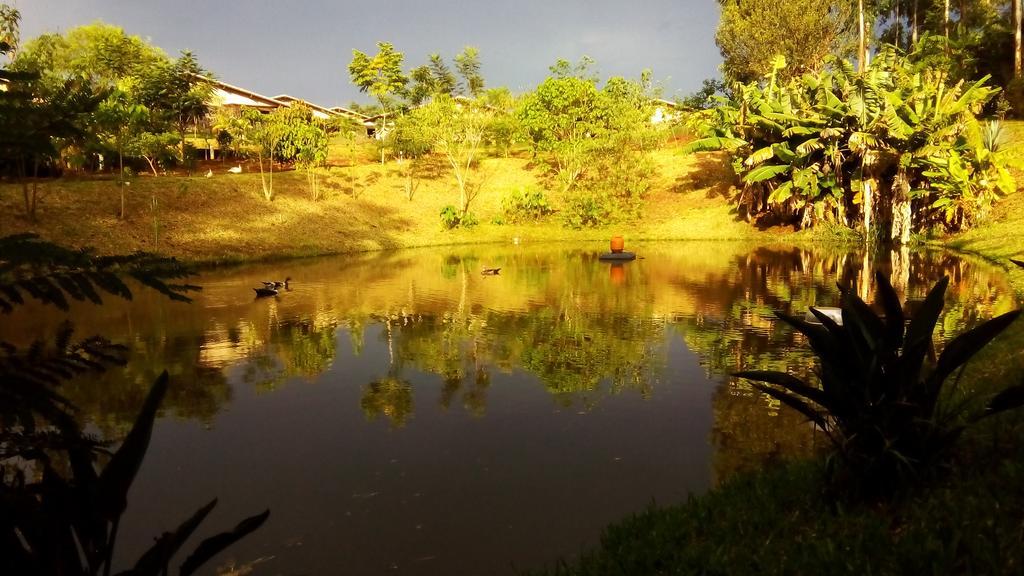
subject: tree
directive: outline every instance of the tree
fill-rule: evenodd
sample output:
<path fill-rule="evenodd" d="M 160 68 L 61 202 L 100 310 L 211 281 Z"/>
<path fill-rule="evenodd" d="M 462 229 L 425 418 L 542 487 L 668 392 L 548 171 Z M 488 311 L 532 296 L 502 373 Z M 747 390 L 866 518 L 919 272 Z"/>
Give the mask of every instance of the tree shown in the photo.
<path fill-rule="evenodd" d="M 15 8 L 6 4 L 0 4 L 0 56 L 4 56 L 9 54 L 13 57 L 17 52 L 20 36 L 20 12 Z"/>
<path fill-rule="evenodd" d="M 96 112 L 96 124 L 99 132 L 108 139 L 116 150 L 118 155 L 119 185 L 121 198 L 120 219 L 125 219 L 126 189 L 123 158 L 126 148 L 130 147 L 140 135 L 148 119 L 148 110 L 143 106 L 131 102 L 127 93 L 122 90 L 116 90 L 100 103 Z"/>
<path fill-rule="evenodd" d="M 190 118 L 203 115 L 203 110 L 189 109 L 198 100 L 205 103 L 206 93 L 198 86 L 185 98 L 178 98 L 181 92 L 169 70 L 176 66 L 194 72 L 200 70 L 192 57 L 172 62 L 159 50 L 137 36 L 128 35 L 121 28 L 101 23 L 74 28 L 63 34 L 44 34 L 25 44 L 12 66 L 18 71 L 36 76 L 35 90 L 40 101 L 54 101 L 70 83 L 90 88 L 94 97 L 100 102 L 117 93 L 117 105 L 122 111 L 132 108 L 148 110 L 145 121 L 134 121 L 131 127 L 135 137 L 122 142 L 120 147 L 110 138 L 112 130 L 123 132 L 125 127 L 110 117 L 113 101 L 98 115 L 77 114 L 82 123 L 77 135 L 54 140 L 55 151 L 65 167 L 89 166 L 99 155 L 140 156 L 146 159 L 155 175 L 155 158 L 165 156 L 165 149 L 182 142 Z M 179 134 L 173 139 L 166 133 L 173 130 Z M 196 78 L 185 78 L 186 82 L 196 83 Z"/>
<path fill-rule="evenodd" d="M 648 153 L 653 145 L 649 85 L 644 81 L 638 82 L 612 77 L 599 89 L 591 67 L 593 60 L 585 59 L 575 66 L 560 59 L 551 69 L 551 76 L 524 98 L 518 117 L 533 143 L 534 152 L 545 156 L 552 166 L 563 195 L 569 204 L 564 213 L 568 224 L 574 227 L 598 225 L 623 216 L 636 215 L 648 187 Z"/>
<path fill-rule="evenodd" d="M 694 110 L 701 110 L 713 107 L 714 103 L 712 97 L 718 95 L 725 95 L 727 92 L 727 86 L 724 82 L 715 78 L 707 78 L 703 80 L 701 89 L 683 98 L 681 102 L 683 107 Z"/>
<path fill-rule="evenodd" d="M 833 59 L 830 71 L 807 75 L 780 85 L 775 74 L 760 83 L 737 86 L 732 100 L 702 114 L 709 120 L 707 136 L 688 145 L 689 151 L 729 149 L 734 158 L 733 166 L 743 182 L 739 208 L 754 216 L 769 212 L 809 227 L 819 220 L 853 226 L 859 222 L 867 240 L 907 244 L 913 231 L 941 224 L 950 230 L 962 229 L 982 217 L 997 197 L 1016 190 L 997 137 L 983 137 L 985 130 L 977 115 L 998 90 L 986 85 L 987 77 L 973 83 L 949 83 L 944 69 L 919 70 L 908 58 L 901 56 L 889 45 L 872 61 L 865 72 L 856 72 L 850 63 Z"/>
<path fill-rule="evenodd" d="M 407 96 L 411 104 L 415 106 L 420 105 L 432 97 L 439 95 L 453 95 L 457 87 L 457 80 L 438 52 L 429 55 L 428 64 L 413 69 L 410 73 L 412 85 L 408 92 Z"/>
<path fill-rule="evenodd" d="M 408 83 L 408 79 L 402 71 L 403 54 L 396 51 L 391 43 L 385 42 L 377 42 L 378 53 L 371 58 L 366 53 L 353 49 L 353 57 L 348 67 L 351 80 L 362 92 L 370 94 L 378 100 L 383 110 L 380 132 L 386 132 L 387 126 L 387 100 L 388 96 L 400 93 Z M 384 164 L 384 151 L 382 147 L 381 154 L 381 163 Z"/>
<path fill-rule="evenodd" d="M 716 42 L 724 59 L 723 72 L 726 78 L 734 81 L 747 82 L 764 77 L 771 69 L 771 62 L 776 55 L 783 55 L 791 66 L 784 71 L 787 75 L 796 76 L 821 67 L 826 56 L 832 54 L 843 55 L 850 54 L 854 27 L 852 8 L 848 3 L 840 0 L 719 0 L 722 5 L 722 14 L 716 34 Z"/>
<path fill-rule="evenodd" d="M 1022 0 L 1012 0 L 1012 14 L 1014 42 L 1014 59 L 1013 78 L 1021 78 L 1022 68 L 1022 38 L 1022 19 L 1024 19 L 1024 9 L 1022 9 Z"/>
<path fill-rule="evenodd" d="M 577 76 L 548 77 L 534 92 L 526 97 L 520 112 L 520 120 L 533 142 L 535 151 L 548 154 L 554 165 L 563 192 L 570 190 L 587 168 L 591 150 L 596 146 L 597 142 L 593 135 L 602 129 L 598 91 L 595 81 Z"/>
<path fill-rule="evenodd" d="M 484 80 L 481 71 L 481 66 L 479 58 L 479 51 L 476 47 L 470 46 L 466 46 L 462 51 L 454 57 L 456 67 L 463 79 L 463 88 L 465 93 L 474 98 L 480 95 L 484 87 Z"/>
<path fill-rule="evenodd" d="M 254 110 L 248 109 L 242 111 L 242 133 L 238 136 L 241 140 L 251 143 L 256 151 L 260 175 L 262 192 L 266 200 L 271 201 L 274 196 L 273 180 L 274 162 L 274 155 L 284 134 L 284 126 L 281 120 L 284 108 L 280 108 L 266 115 Z M 268 166 L 266 172 L 264 166 L 265 161 Z"/>
<path fill-rule="evenodd" d="M 429 143 L 432 149 L 445 157 L 457 182 L 460 195 L 459 209 L 463 217 L 468 214 L 470 204 L 479 192 L 482 183 L 472 180 L 473 169 L 487 139 L 487 134 L 493 114 L 487 107 L 468 103 L 460 103 L 446 95 L 439 95 L 428 104 L 411 112 L 408 116 L 408 123 L 415 125 L 425 141 Z"/>
<path fill-rule="evenodd" d="M 180 56 L 172 62 L 154 66 L 143 74 L 140 89 L 140 99 L 152 112 L 175 130 L 179 138 L 179 161 L 186 163 L 186 143 L 185 138 L 188 128 L 205 119 L 210 111 L 209 103 L 213 87 L 209 84 L 210 73 L 200 66 L 194 54 L 188 51 L 183 51 Z"/>
<path fill-rule="evenodd" d="M 328 134 L 319 121 L 314 118 L 310 109 L 303 104 L 297 104 L 279 111 L 277 120 L 280 124 L 280 140 L 275 150 L 275 156 L 282 161 L 294 161 L 298 168 L 305 170 L 311 198 L 314 202 L 319 200 L 321 196 L 318 170 L 326 165 L 328 153 Z"/>

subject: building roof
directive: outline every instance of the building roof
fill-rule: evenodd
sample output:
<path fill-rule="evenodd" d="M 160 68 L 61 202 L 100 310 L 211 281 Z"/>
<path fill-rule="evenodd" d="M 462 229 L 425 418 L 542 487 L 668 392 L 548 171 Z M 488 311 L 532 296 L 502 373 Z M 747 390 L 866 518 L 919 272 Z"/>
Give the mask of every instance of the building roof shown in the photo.
<path fill-rule="evenodd" d="M 273 97 L 274 100 L 284 103 L 287 105 L 296 102 L 302 103 L 312 109 L 314 113 L 318 112 L 325 117 L 339 116 L 345 116 L 361 122 L 367 121 L 368 117 L 362 114 L 339 106 L 330 108 L 323 107 L 302 99 L 285 94 L 281 94 Z"/>
<path fill-rule="evenodd" d="M 225 82 L 207 77 L 200 76 L 212 85 L 214 89 L 214 98 L 218 105 L 248 107 L 264 110 L 273 110 L 286 104 L 274 99 L 249 90 L 232 85 Z"/>

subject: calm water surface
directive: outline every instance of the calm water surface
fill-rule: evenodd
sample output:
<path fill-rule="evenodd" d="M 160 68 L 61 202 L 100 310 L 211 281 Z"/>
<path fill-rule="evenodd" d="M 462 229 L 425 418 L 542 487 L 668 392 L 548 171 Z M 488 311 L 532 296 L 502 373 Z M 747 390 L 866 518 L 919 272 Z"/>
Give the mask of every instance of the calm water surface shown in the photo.
<path fill-rule="evenodd" d="M 54 310 L 22 310 L 7 318 L 0 337 L 16 341 L 52 335 L 68 316 L 81 334 L 102 334 L 132 347 L 130 365 L 66 390 L 94 429 L 113 439 L 126 433 L 152 380 L 167 368 L 173 383 L 121 527 L 120 564 L 136 558 L 162 530 L 170 529 L 215 495 L 221 503 L 204 525 L 209 533 L 268 507 L 273 511 L 266 526 L 216 559 L 208 572 L 251 567 L 255 574 L 512 574 L 514 569 L 541 566 L 594 544 L 603 525 L 653 502 L 670 503 L 706 490 L 732 473 L 813 449 L 815 439 L 801 419 L 727 375 L 733 370 L 756 367 L 808 372 L 812 363 L 799 338 L 772 317 L 772 310 L 803 312 L 810 305 L 836 305 L 837 281 L 871 297 L 870 271 L 882 268 L 913 305 L 942 274 L 954 279 L 938 339 L 1016 306 L 1002 270 L 942 253 L 898 253 L 867 258 L 863 254 L 701 243 L 659 243 L 633 247 L 645 258 L 617 267 L 597 261 L 602 245 L 447 248 L 258 266 L 206 273 L 195 280 L 205 288 L 191 304 L 177 304 L 140 290 L 134 302 L 75 306 L 69 316 Z M 251 286 L 287 275 L 293 278 L 292 289 L 275 298 L 254 300 Z M 502 267 L 500 276 L 481 276 L 482 265 Z"/>

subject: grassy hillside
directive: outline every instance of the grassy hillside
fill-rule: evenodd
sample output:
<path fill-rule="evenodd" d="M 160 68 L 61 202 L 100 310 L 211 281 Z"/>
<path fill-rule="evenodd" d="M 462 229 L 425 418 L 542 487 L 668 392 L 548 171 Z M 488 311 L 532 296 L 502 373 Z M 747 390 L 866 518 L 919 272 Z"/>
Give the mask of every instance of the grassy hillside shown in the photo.
<path fill-rule="evenodd" d="M 655 152 L 650 192 L 641 221 L 587 230 L 568 230 L 557 213 L 540 224 L 502 225 L 493 222 L 501 216 L 502 199 L 514 190 L 532 186 L 552 187 L 544 165 L 532 160 L 528 151 L 483 160 L 479 168 L 485 183 L 471 207 L 481 224 L 470 230 L 443 231 L 438 214 L 446 204 L 458 204 L 458 191 L 447 165 L 438 157 L 421 169 L 409 199 L 408 163 L 390 162 L 382 166 L 372 143 L 357 145 L 334 143 L 324 184 L 325 199 L 312 201 L 304 173 L 291 170 L 274 174 L 275 199 L 263 199 L 257 164 L 244 162 L 242 175 L 227 173 L 233 163 L 211 162 L 199 165 L 194 176 L 138 174 L 128 185 L 126 219 L 120 220 L 120 191 L 111 175 L 39 181 L 42 199 L 37 223 L 23 217 L 21 189 L 9 183 L 0 184 L 0 235 L 31 231 L 65 244 L 94 247 L 107 254 L 141 250 L 156 251 L 190 260 L 213 263 L 446 244 L 523 241 L 604 241 L 615 233 L 630 239 L 746 239 L 767 242 L 785 237 L 787 242 L 836 239 L 827 232 L 793 234 L 789 228 L 760 230 L 736 218 L 729 200 L 732 174 L 721 155 L 683 155 L 676 141 Z M 989 223 L 967 233 L 938 242 L 995 259 L 1024 254 L 1024 198 L 1016 193 L 997 206 Z M 1009 152 L 1018 178 L 1024 182 L 1024 122 L 1009 122 Z M 563 205 L 557 193 L 548 193 L 554 207 Z"/>
<path fill-rule="evenodd" d="M 606 239 L 614 233 L 633 239 L 703 238 L 741 239 L 765 235 L 733 217 L 727 200 L 729 171 L 720 158 L 683 156 L 678 145 L 668 145 L 655 154 L 656 168 L 643 222 L 582 231 L 565 229 L 558 213 L 539 224 L 512 226 L 492 223 L 501 213 L 502 199 L 513 190 L 545 184 L 545 167 L 532 161 L 528 152 L 483 160 L 478 168 L 486 182 L 470 208 L 481 224 L 472 230 L 443 231 L 438 214 L 445 205 L 458 203 L 458 190 L 446 164 L 439 158 L 427 164 L 416 181 L 413 197 L 408 199 L 407 163 L 389 162 L 383 166 L 373 160 L 375 153 L 371 144 L 360 147 L 333 145 L 331 164 L 324 182 L 327 197 L 317 202 L 311 200 L 305 174 L 291 170 L 274 174 L 275 199 L 268 201 L 263 198 L 257 164 L 245 162 L 242 175 L 226 172 L 234 164 L 215 162 L 200 164 L 194 176 L 139 174 L 128 186 L 126 219 L 119 220 L 120 192 L 112 175 L 39 181 L 43 199 L 36 224 L 23 217 L 21 190 L 10 183 L 0 185 L 0 234 L 32 231 L 69 245 L 92 246 L 105 253 L 144 250 L 157 251 L 196 261 L 217 262 L 471 242 Z M 559 195 L 549 193 L 553 205 L 561 206 Z"/>
<path fill-rule="evenodd" d="M 988 259 L 1005 263 L 1008 258 L 1024 259 L 1024 194 L 1018 192 L 1000 201 L 994 208 L 988 220 L 979 226 L 958 235 L 939 240 L 941 244 L 954 249 L 980 255 Z M 1006 124 L 1006 151 L 1012 171 L 1018 183 L 1018 191 L 1024 183 L 1024 121 L 1010 121 Z M 1010 265 L 1011 275 L 1017 286 L 1024 286 L 1024 272 Z"/>

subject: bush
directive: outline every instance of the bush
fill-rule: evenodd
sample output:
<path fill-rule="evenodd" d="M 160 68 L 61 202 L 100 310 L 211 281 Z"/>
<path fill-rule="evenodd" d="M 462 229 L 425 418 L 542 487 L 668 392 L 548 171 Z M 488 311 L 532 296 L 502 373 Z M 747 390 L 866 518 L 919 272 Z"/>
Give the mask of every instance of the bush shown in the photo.
<path fill-rule="evenodd" d="M 440 211 L 440 217 L 443 227 L 447 230 L 451 230 L 459 227 L 468 228 L 474 227 L 479 223 L 476 217 L 471 212 L 460 212 L 454 205 L 447 205 Z"/>
<path fill-rule="evenodd" d="M 755 387 L 806 416 L 829 437 L 835 452 L 832 480 L 855 495 L 877 498 L 893 496 L 916 481 L 934 475 L 946 462 L 949 451 L 967 427 L 986 417 L 1024 405 L 1024 385 L 1012 386 L 995 395 L 981 410 L 973 409 L 978 404 L 969 396 L 949 403 L 945 382 L 1021 314 L 1019 310 L 996 317 L 950 341 L 935 363 L 927 362 L 932 346 L 932 335 L 944 303 L 944 295 L 949 279 L 944 277 L 932 290 L 907 324 L 897 295 L 886 277 L 877 273 L 877 307 L 885 313 L 880 317 L 850 289 L 842 291 L 842 324 L 837 323 L 813 307 L 811 311 L 819 322 L 777 314 L 806 337 L 820 361 L 819 387 L 782 372 L 748 371 L 735 374 L 755 381 Z"/>
<path fill-rule="evenodd" d="M 1003 95 L 1009 105 L 1010 113 L 1014 118 L 1024 118 L 1024 78 L 1017 78 L 1010 81 L 1006 86 L 1004 90 Z"/>
<path fill-rule="evenodd" d="M 535 187 L 520 188 L 513 191 L 502 200 L 502 209 L 504 216 L 503 221 L 510 223 L 520 223 L 538 220 L 554 212 L 543 189 Z"/>
<path fill-rule="evenodd" d="M 612 221 L 612 211 L 609 206 L 608 199 L 592 193 L 585 193 L 574 197 L 569 200 L 564 211 L 564 222 L 566 226 L 576 229 L 601 226 Z"/>

